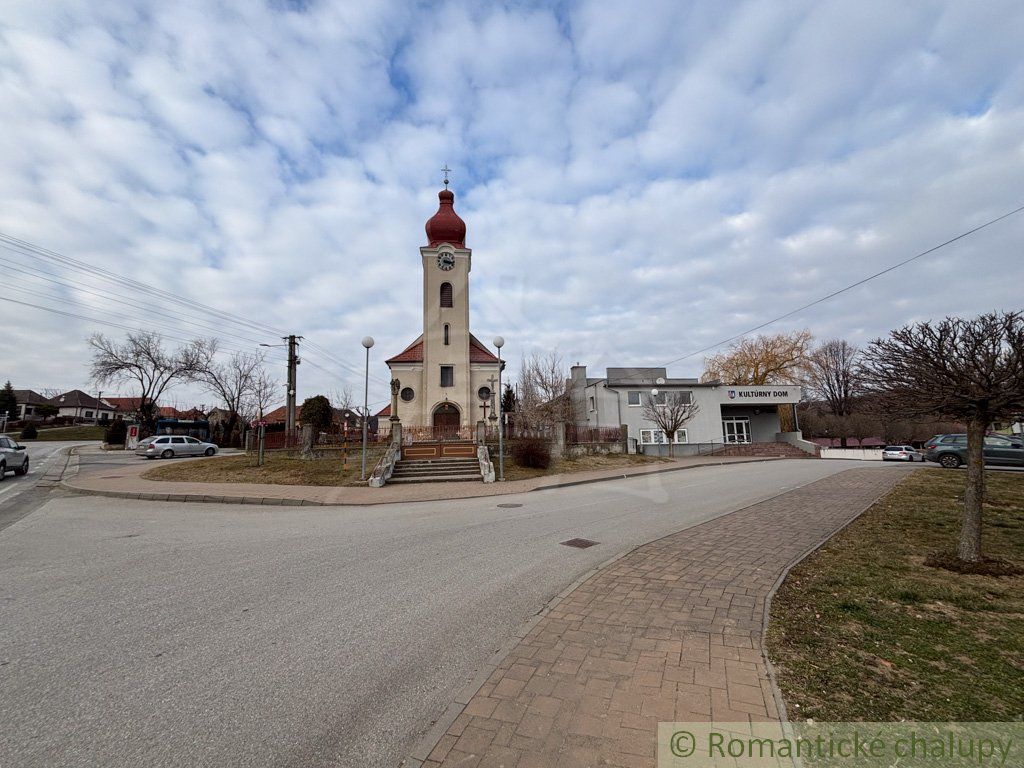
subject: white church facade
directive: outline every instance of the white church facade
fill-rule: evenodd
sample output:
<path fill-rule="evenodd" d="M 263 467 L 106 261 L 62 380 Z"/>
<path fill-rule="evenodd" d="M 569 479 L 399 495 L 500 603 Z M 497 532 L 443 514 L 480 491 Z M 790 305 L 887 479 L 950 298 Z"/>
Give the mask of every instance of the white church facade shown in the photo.
<path fill-rule="evenodd" d="M 423 332 L 403 350 L 386 361 L 397 396 L 392 398 L 392 404 L 378 414 L 378 418 L 397 417 L 405 427 L 431 427 L 439 433 L 456 433 L 467 429 L 484 417 L 484 402 L 490 406 L 498 377 L 499 358 L 472 334 L 470 328 L 469 279 L 472 263 L 472 251 L 465 245 L 466 225 L 454 210 L 454 195 L 445 185 L 439 193 L 439 209 L 425 224 L 427 244 L 420 248 L 423 292 Z"/>

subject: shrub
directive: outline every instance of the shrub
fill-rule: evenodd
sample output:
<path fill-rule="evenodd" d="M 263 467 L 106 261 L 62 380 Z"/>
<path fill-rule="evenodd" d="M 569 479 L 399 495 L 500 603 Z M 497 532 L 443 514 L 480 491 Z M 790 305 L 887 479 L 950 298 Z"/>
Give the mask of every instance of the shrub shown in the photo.
<path fill-rule="evenodd" d="M 20 435 L 19 434 L 20 439 L 29 440 L 33 440 L 37 438 L 37 430 L 35 426 L 30 423 L 21 430 Z"/>
<path fill-rule="evenodd" d="M 124 445 L 127 437 L 127 425 L 123 419 L 115 419 L 106 429 L 103 441 L 109 445 Z"/>
<path fill-rule="evenodd" d="M 515 444 L 513 450 L 513 457 L 517 464 L 522 467 L 542 469 L 546 469 L 550 467 L 552 460 L 550 443 L 544 439 L 536 438 L 524 438 Z"/>
<path fill-rule="evenodd" d="M 318 395 L 306 399 L 301 406 L 301 425 L 312 427 L 315 434 L 319 432 L 328 430 L 332 425 L 334 414 L 329 400 L 324 395 Z"/>

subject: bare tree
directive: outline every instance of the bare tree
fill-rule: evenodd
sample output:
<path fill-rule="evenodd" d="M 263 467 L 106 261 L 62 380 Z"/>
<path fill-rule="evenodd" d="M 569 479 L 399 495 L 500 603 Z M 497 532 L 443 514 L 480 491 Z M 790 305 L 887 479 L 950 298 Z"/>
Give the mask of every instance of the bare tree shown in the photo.
<path fill-rule="evenodd" d="M 807 355 L 805 364 L 806 380 L 812 394 L 824 402 L 832 413 L 839 416 L 852 414 L 855 400 L 859 392 L 856 374 L 856 368 L 859 349 L 842 339 L 833 339 L 822 344 Z"/>
<path fill-rule="evenodd" d="M 676 432 L 684 427 L 699 411 L 699 406 L 692 400 L 692 396 L 688 393 L 670 392 L 661 392 L 656 395 L 652 394 L 645 395 L 643 407 L 643 417 L 647 420 L 655 423 L 664 434 L 669 447 L 669 455 L 674 457 L 674 441 Z"/>
<path fill-rule="evenodd" d="M 524 359 L 519 372 L 518 415 L 521 423 L 530 428 L 571 420 L 572 412 L 568 384 L 568 371 L 562 359 L 555 350 L 543 355 L 535 353 Z"/>
<path fill-rule="evenodd" d="M 139 418 L 149 431 L 155 430 L 157 411 L 157 403 L 167 389 L 177 383 L 191 379 L 198 369 L 202 356 L 200 342 L 193 342 L 169 352 L 164 347 L 162 338 L 158 333 L 141 331 L 136 333 L 128 333 L 126 341 L 119 343 L 100 334 L 93 335 L 88 342 L 93 349 L 91 368 L 92 379 L 98 385 L 120 382 L 132 385 L 139 394 Z"/>
<path fill-rule="evenodd" d="M 888 339 L 877 339 L 869 345 L 858 373 L 867 387 L 878 396 L 889 412 L 907 417 L 935 416 L 967 422 L 968 454 L 964 507 L 957 553 L 961 561 L 976 562 L 981 559 L 981 530 L 984 483 L 983 445 L 987 429 L 993 420 L 1010 418 L 1024 410 L 1024 312 L 993 312 L 968 320 L 949 316 L 934 325 L 928 322 L 905 326 L 892 332 Z"/>
<path fill-rule="evenodd" d="M 234 438 L 235 431 L 240 429 L 240 419 L 251 399 L 256 380 L 263 368 L 264 358 L 263 354 L 254 352 L 250 353 L 236 352 L 225 361 L 218 360 L 218 340 L 210 338 L 197 343 L 199 358 L 192 378 L 221 400 L 229 414 L 224 426 L 223 439 L 230 443 Z"/>
<path fill-rule="evenodd" d="M 341 386 L 331 391 L 331 401 L 334 407 L 341 410 L 355 410 L 356 404 L 356 399 L 351 385 L 347 382 L 342 382 Z"/>
<path fill-rule="evenodd" d="M 252 413 L 252 418 L 261 419 L 268 411 L 270 407 L 276 400 L 280 391 L 280 382 L 269 374 L 262 364 L 254 374 L 250 394 L 250 402 L 246 409 Z"/>
<path fill-rule="evenodd" d="M 812 338 L 809 330 L 798 331 L 740 339 L 726 351 L 705 359 L 705 370 L 701 381 L 720 381 L 727 384 L 744 385 L 792 384 L 801 382 Z"/>

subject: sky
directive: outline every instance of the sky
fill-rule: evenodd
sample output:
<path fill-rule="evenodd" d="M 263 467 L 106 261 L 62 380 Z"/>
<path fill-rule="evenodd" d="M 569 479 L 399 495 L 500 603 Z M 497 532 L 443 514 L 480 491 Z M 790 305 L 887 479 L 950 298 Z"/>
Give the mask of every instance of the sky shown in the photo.
<path fill-rule="evenodd" d="M 600 376 L 606 366 L 669 366 L 670 375 L 698 376 L 705 356 L 693 354 L 1024 205 L 1024 6 L 1018 2 L 639 2 L 503 3 L 298 0 L 195 2 L 12 0 L 0 21 L 0 232 L 88 265 L 93 272 L 0 241 L 0 376 L 20 388 L 89 388 L 90 334 L 123 337 L 128 327 L 160 330 L 171 347 L 193 336 L 219 336 L 225 349 L 252 351 L 288 332 L 304 335 L 298 397 L 363 388 L 363 336 L 372 335 L 369 400 L 381 406 L 387 397 L 387 359 L 422 331 L 420 248 L 446 163 L 473 255 L 470 325 L 482 341 L 502 334 L 511 377 L 523 355 L 552 351 Z M 1024 214 L 1020 214 L 769 328 L 777 332 L 809 327 L 818 340 L 841 337 L 860 345 L 908 322 L 1024 307 Z M 208 310 L 187 310 L 139 290 L 142 283 L 246 320 L 240 325 Z M 164 399 L 181 406 L 212 402 L 210 395 L 184 385 Z M 268 361 L 284 380 L 283 349 L 270 348 Z"/>

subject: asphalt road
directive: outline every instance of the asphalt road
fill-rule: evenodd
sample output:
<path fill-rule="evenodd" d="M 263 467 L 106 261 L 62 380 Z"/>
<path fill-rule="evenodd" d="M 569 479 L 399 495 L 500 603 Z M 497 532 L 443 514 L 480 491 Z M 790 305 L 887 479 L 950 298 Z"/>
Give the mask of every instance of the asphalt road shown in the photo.
<path fill-rule="evenodd" d="M 8 472 L 0 484 L 0 530 L 22 518 L 43 503 L 49 494 L 35 490 L 34 485 L 45 473 L 50 466 L 65 459 L 60 451 L 78 445 L 89 445 L 80 441 L 32 441 L 24 443 L 30 460 L 29 475 L 18 476 Z"/>
<path fill-rule="evenodd" d="M 514 496 L 363 508 L 277 508 L 126 501 L 76 496 L 53 499 L 0 534 L 0 766 L 395 766 L 488 657 L 531 615 L 581 573 L 631 547 L 861 463 L 797 460 L 705 468 Z M 576 536 L 598 540 L 601 545 L 580 551 L 558 543 Z"/>

